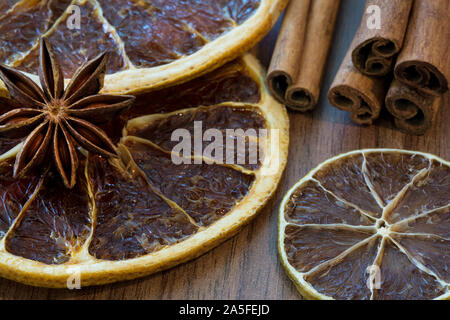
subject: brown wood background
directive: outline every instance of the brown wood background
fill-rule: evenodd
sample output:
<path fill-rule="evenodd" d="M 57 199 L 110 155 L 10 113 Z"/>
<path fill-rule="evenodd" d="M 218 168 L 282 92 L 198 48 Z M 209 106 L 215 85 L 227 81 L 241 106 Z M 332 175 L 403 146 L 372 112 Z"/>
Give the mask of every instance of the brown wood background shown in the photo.
<path fill-rule="evenodd" d="M 364 148 L 400 148 L 434 153 L 450 161 L 450 96 L 447 94 L 441 107 L 438 120 L 433 129 L 424 136 L 420 137 L 409 136 L 401 133 L 394 128 L 390 118 L 386 116 L 371 127 L 360 127 L 351 123 L 349 115 L 331 107 L 326 98 L 326 93 L 357 28 L 364 8 L 364 0 L 343 0 L 338 19 L 337 27 L 324 78 L 322 95 L 319 106 L 314 112 L 306 114 L 290 113 L 291 129 L 291 142 L 288 166 L 279 188 L 274 197 L 256 219 L 236 236 L 199 258 L 167 271 L 132 281 L 103 286 L 86 288 L 74 291 L 37 288 L 23 285 L 0 278 L 0 299 L 194 299 L 302 299 L 285 273 L 277 257 L 277 217 L 279 204 L 284 194 L 295 182 L 306 174 L 319 163 L 335 155 L 352 150 Z M 279 22 L 272 32 L 253 50 L 267 67 L 268 66 L 279 26 Z"/>

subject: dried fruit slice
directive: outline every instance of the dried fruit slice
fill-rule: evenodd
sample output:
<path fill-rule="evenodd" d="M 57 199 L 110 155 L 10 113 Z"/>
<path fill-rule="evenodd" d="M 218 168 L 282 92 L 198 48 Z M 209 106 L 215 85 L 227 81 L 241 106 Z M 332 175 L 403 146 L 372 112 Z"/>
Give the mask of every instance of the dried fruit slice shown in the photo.
<path fill-rule="evenodd" d="M 205 76 L 177 86 L 137 97 L 137 104 L 118 118 L 102 124 L 103 128 L 114 137 L 120 157 L 109 159 L 89 154 L 84 149 L 77 154 L 80 161 L 77 183 L 74 190 L 64 189 L 59 179 L 53 179 L 54 173 L 30 172 L 29 177 L 17 181 L 10 178 L 18 146 L 0 154 L 0 200 L 5 199 L 0 214 L 0 276 L 33 285 L 52 287 L 67 287 L 67 281 L 78 275 L 81 279 L 81 286 L 108 283 L 125 279 L 131 279 L 165 269 L 196 257 L 217 245 L 234 234 L 254 217 L 274 192 L 283 172 L 287 158 L 289 124 L 286 110 L 271 98 L 264 85 L 264 72 L 252 56 L 246 56 Z M 192 125 L 197 121 L 202 121 L 204 129 L 215 129 L 221 135 L 229 129 L 268 130 L 266 135 L 248 135 L 247 140 L 258 142 L 258 162 L 251 165 L 218 162 L 208 156 L 209 141 L 205 139 L 206 147 L 185 154 L 177 153 L 171 141 L 171 132 L 180 129 L 190 137 L 185 141 L 191 142 Z M 234 148 L 231 153 L 234 159 L 251 153 Z M 12 140 L 0 136 L 0 146 L 12 145 Z M 168 98 L 170 113 L 163 113 L 164 97 Z M 249 86 L 236 87 L 236 83 L 247 83 Z M 196 93 L 185 88 L 197 88 Z M 231 139 L 236 146 L 239 140 Z M 148 98 L 153 95 L 155 103 Z"/>
<path fill-rule="evenodd" d="M 257 43 L 270 29 L 289 0 L 199 0 L 193 1 L 153 0 L 23 0 L 19 2 L 8 0 L 6 4 L 0 4 L 0 32 L 3 45 L 0 51 L 0 63 L 6 63 L 34 75 L 38 59 L 38 50 L 37 45 L 41 36 L 46 35 L 56 48 L 57 54 L 65 57 L 64 73 L 68 79 L 81 64 L 104 50 L 109 50 L 112 54 L 103 92 L 116 93 L 136 93 L 184 82 L 218 67 L 236 58 Z"/>
<path fill-rule="evenodd" d="M 104 23 L 101 13 L 101 9 L 96 3 L 89 0 L 78 0 L 73 3 L 78 8 L 79 13 L 83 20 L 83 26 L 81 30 L 73 29 L 70 23 L 73 13 L 70 11 L 66 11 L 51 28 L 47 30 L 44 34 L 55 49 L 56 54 L 61 62 L 62 69 L 66 78 L 70 78 L 79 67 L 84 63 L 93 59 L 101 53 L 109 51 L 109 56 L 107 73 L 111 74 L 127 68 L 128 62 L 123 52 L 120 48 L 119 39 L 115 37 L 113 28 Z M 34 47 L 21 59 L 15 61 L 14 66 L 20 70 L 31 73 L 38 69 L 39 63 L 39 44 L 35 43 Z M 85 49 L 87 45 L 86 41 L 89 41 L 89 50 Z"/>
<path fill-rule="evenodd" d="M 19 219 L 14 223 L 14 227 L 10 229 L 5 240 L 6 250 L 14 255 L 49 264 L 60 264 L 68 261 L 82 247 L 90 232 L 92 215 L 87 187 L 85 180 L 77 184 L 74 190 L 67 189 L 56 174 L 48 174 L 34 196 L 28 202 L 26 208 L 20 211 Z M 78 174 L 83 175 L 84 170 L 79 170 Z"/>
<path fill-rule="evenodd" d="M 450 295 L 449 251 L 450 231 L 449 221 L 450 215 L 450 163 L 433 155 L 402 150 L 382 149 L 356 151 L 341 155 L 324 162 L 297 183 L 285 196 L 280 207 L 278 244 L 281 261 L 290 277 L 305 297 L 315 299 L 447 299 Z"/>
<path fill-rule="evenodd" d="M 12 64 L 16 59 L 20 58 L 38 42 L 39 36 L 47 30 L 51 26 L 51 22 L 54 17 L 54 13 L 49 5 L 51 1 L 31 0 L 27 0 L 20 2 L 5 13 L 4 15 L 0 16 L 0 31 L 2 43 L 0 51 L 0 61 Z"/>

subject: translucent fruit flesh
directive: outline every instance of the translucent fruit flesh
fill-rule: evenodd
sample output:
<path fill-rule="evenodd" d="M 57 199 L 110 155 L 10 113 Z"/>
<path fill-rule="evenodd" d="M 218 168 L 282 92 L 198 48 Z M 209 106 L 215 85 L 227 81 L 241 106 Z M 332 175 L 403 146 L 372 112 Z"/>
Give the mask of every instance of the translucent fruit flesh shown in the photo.
<path fill-rule="evenodd" d="M 395 150 L 361 150 L 337 157 L 321 165 L 294 187 L 287 195 L 280 210 L 280 230 L 279 243 L 281 257 L 289 274 L 299 287 L 300 291 L 308 297 L 344 299 L 432 299 L 447 296 L 449 288 L 450 192 L 450 171 L 448 163 L 431 155 Z"/>
<path fill-rule="evenodd" d="M 0 62 L 13 65 L 21 70 L 36 74 L 39 53 L 37 44 L 40 36 L 45 35 L 57 49 L 56 53 L 64 62 L 63 69 L 67 78 L 83 63 L 106 50 L 111 52 L 111 56 L 108 73 L 137 68 L 148 68 L 166 64 L 195 53 L 210 42 L 244 22 L 258 9 L 261 0 L 219 1 L 206 0 L 198 1 L 146 0 L 142 1 L 134 0 L 77 0 L 73 3 L 68 0 L 27 0 L 21 1 L 9 0 L 0 4 L 0 32 L 3 45 L 0 51 Z M 81 17 L 82 28 L 77 27 L 77 13 Z"/>

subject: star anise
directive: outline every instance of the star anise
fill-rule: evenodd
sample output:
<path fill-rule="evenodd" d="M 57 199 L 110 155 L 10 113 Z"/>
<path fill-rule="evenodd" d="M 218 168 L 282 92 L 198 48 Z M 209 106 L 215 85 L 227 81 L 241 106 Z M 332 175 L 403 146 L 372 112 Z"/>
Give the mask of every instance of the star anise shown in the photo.
<path fill-rule="evenodd" d="M 108 54 L 102 54 L 82 66 L 78 69 L 65 89 L 63 74 L 59 63 L 47 39 L 43 38 L 40 43 L 40 60 L 39 77 L 42 89 L 29 78 L 20 72 L 0 64 L 0 77 L 8 89 L 12 103 L 10 108 L 0 116 L 0 136 L 11 138 L 25 138 L 16 157 L 14 168 L 14 177 L 20 177 L 39 167 L 52 154 L 57 169 L 63 180 L 66 187 L 71 188 L 75 186 L 78 164 L 77 146 L 91 152 L 109 157 L 117 157 L 117 148 L 104 131 L 96 125 L 108 121 L 128 108 L 134 100 L 133 96 L 98 94 L 103 86 Z"/>

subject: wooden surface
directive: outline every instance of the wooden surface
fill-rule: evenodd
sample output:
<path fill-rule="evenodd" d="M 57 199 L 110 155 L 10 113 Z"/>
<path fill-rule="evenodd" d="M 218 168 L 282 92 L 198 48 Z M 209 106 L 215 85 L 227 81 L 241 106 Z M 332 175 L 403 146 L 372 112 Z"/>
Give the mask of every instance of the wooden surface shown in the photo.
<path fill-rule="evenodd" d="M 276 240 L 278 207 L 283 195 L 295 182 L 306 174 L 319 163 L 335 155 L 355 149 L 383 147 L 410 149 L 434 153 L 450 161 L 450 99 L 447 93 L 439 113 L 439 119 L 433 129 L 423 137 L 408 136 L 397 131 L 388 116 L 369 127 L 360 127 L 351 123 L 349 115 L 331 107 L 326 99 L 326 93 L 357 27 L 364 7 L 364 0 L 343 0 L 337 24 L 337 28 L 325 74 L 322 94 L 319 106 L 313 113 L 305 114 L 290 113 L 291 127 L 291 145 L 288 166 L 279 188 L 274 197 L 256 219 L 236 236 L 210 252 L 197 259 L 167 271 L 132 281 L 72 291 L 68 290 L 52 290 L 25 286 L 0 278 L 0 299 L 205 299 L 302 299 L 286 275 L 278 260 Z M 254 50 L 267 67 L 269 61 L 279 23 L 274 29 Z"/>

